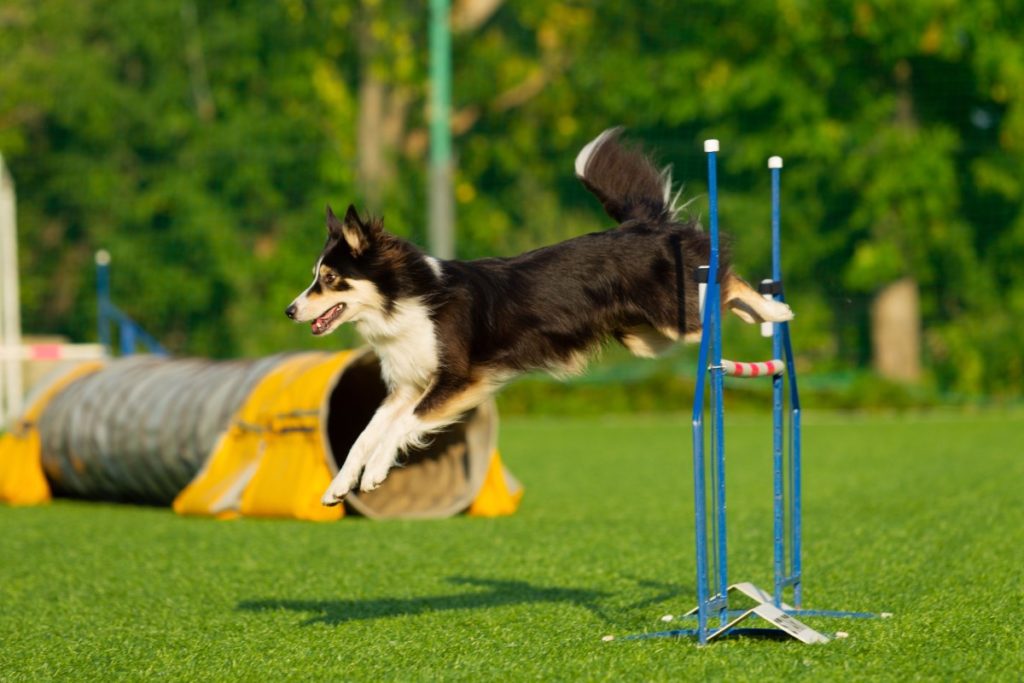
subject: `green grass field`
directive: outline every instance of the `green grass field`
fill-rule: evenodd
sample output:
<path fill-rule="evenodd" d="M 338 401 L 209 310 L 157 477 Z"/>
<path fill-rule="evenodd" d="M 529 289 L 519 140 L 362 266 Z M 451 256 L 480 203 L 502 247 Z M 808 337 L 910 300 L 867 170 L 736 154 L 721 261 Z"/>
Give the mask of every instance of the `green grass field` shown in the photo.
<path fill-rule="evenodd" d="M 688 421 L 684 416 L 505 420 L 501 440 L 503 456 L 528 489 L 520 512 L 509 518 L 379 522 L 355 519 L 329 524 L 248 520 L 225 522 L 175 517 L 169 510 L 63 501 L 37 508 L 0 509 L 0 679 L 7 680 L 485 680 L 1020 680 L 1024 664 L 1024 415 L 1003 413 L 962 416 L 845 417 L 810 413 L 805 424 L 805 602 L 808 607 L 894 612 L 891 620 L 807 621 L 826 631 L 845 630 L 850 637 L 817 647 L 777 640 L 735 638 L 703 648 L 675 639 L 602 642 L 602 636 L 662 630 L 661 615 L 686 611 L 694 601 L 693 524 Z M 731 578 L 769 584 L 771 566 L 769 425 L 767 419 L 737 416 L 728 425 Z"/>

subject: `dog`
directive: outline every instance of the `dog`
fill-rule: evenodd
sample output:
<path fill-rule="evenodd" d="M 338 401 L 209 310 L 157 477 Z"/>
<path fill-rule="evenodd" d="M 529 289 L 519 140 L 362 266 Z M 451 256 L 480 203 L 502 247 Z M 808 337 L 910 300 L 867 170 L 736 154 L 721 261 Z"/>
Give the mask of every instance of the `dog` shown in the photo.
<path fill-rule="evenodd" d="M 382 218 L 362 218 L 352 204 L 341 220 L 327 206 L 327 241 L 313 269 L 314 282 L 285 309 L 289 319 L 310 324 L 313 335 L 327 335 L 350 321 L 378 356 L 388 394 L 355 443 L 321 501 L 336 506 L 356 487 L 365 492 L 379 487 L 403 451 L 424 445 L 428 436 L 455 422 L 520 373 L 541 370 L 561 377 L 582 372 L 590 355 L 610 338 L 640 357 L 655 357 L 680 341 L 700 341 L 701 324 L 695 268 L 709 263 L 710 239 L 695 219 L 681 217 L 672 192 L 670 168 L 659 170 L 642 150 L 622 141 L 620 127 L 606 130 L 581 149 L 574 163 L 577 176 L 619 226 L 609 230 L 588 234 L 513 257 L 465 261 L 436 259 L 384 229 Z M 721 305 L 749 323 L 788 321 L 794 316 L 788 305 L 764 298 L 733 272 L 725 249 L 720 254 Z"/>

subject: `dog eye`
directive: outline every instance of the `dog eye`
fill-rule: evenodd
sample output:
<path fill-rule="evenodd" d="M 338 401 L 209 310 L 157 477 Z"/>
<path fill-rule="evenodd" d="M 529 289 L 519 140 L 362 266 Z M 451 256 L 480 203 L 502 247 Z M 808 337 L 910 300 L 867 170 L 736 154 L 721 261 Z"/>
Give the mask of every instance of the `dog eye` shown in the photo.
<path fill-rule="evenodd" d="M 323 279 L 324 283 L 330 285 L 336 280 L 336 276 L 332 273 L 326 273 Z"/>

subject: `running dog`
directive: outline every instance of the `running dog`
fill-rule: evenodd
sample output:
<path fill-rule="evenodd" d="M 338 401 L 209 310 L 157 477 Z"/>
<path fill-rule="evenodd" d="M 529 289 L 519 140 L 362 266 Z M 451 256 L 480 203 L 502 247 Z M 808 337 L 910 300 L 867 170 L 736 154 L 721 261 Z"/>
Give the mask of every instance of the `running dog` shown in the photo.
<path fill-rule="evenodd" d="M 611 338 L 639 357 L 655 357 L 678 341 L 698 341 L 702 332 L 695 269 L 709 262 L 710 241 L 695 219 L 681 218 L 672 194 L 669 169 L 659 170 L 640 149 L 621 143 L 621 128 L 605 131 L 582 149 L 575 160 L 575 174 L 619 225 L 607 231 L 588 234 L 510 258 L 490 258 L 471 261 L 439 260 L 386 231 L 380 218 L 363 219 L 352 205 L 341 220 L 327 207 L 327 242 L 313 269 L 314 282 L 285 309 L 288 318 L 309 324 L 314 335 L 326 335 L 350 321 L 377 354 L 389 393 L 350 450 L 340 470 L 321 499 L 324 505 L 338 505 L 351 490 L 370 491 L 381 485 L 402 451 L 423 445 L 429 435 L 453 423 L 517 375 L 536 369 L 563 376 L 582 372 L 591 353 Z M 727 254 L 720 254 L 721 304 L 749 323 L 789 321 L 793 314 L 787 305 L 764 298 L 731 271 Z"/>

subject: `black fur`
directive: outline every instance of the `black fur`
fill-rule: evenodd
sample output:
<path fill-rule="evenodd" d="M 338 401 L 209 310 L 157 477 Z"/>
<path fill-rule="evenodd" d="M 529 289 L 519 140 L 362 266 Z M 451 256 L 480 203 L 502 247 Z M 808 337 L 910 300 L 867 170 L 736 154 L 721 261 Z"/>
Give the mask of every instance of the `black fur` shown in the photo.
<path fill-rule="evenodd" d="M 439 338 L 446 341 L 456 336 L 463 337 L 470 365 L 513 370 L 552 369 L 612 336 L 619 338 L 637 326 L 674 330 L 681 335 L 699 329 L 697 285 L 688 274 L 700 263 L 708 262 L 708 240 L 693 224 L 630 222 L 617 230 L 590 234 L 513 258 L 444 263 L 444 293 L 433 310 Z"/>

